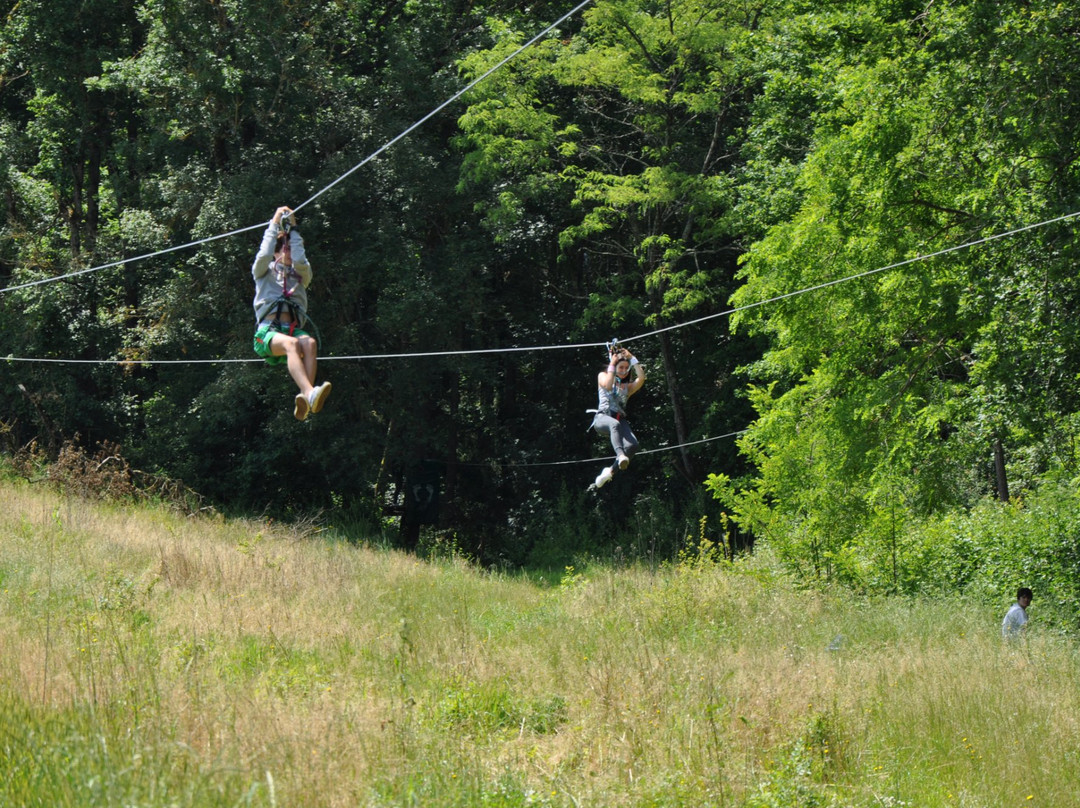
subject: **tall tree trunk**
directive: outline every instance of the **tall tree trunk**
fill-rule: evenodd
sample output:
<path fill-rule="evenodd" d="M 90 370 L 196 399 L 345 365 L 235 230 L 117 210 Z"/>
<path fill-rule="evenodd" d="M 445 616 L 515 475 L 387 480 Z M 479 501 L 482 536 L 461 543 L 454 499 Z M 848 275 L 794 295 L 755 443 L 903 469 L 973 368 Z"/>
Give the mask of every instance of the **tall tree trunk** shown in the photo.
<path fill-rule="evenodd" d="M 449 395 L 449 404 L 450 416 L 448 426 L 449 431 L 446 458 L 444 490 L 446 503 L 451 503 L 455 501 L 459 469 L 458 464 L 459 424 L 462 376 L 459 374 L 448 380 L 447 388 Z"/>
<path fill-rule="evenodd" d="M 92 255 L 95 249 L 99 223 L 99 197 L 101 178 L 101 166 L 107 133 L 104 127 L 95 125 L 92 129 L 87 150 L 87 160 L 85 198 L 86 211 L 85 216 L 85 248 Z"/>
<path fill-rule="evenodd" d="M 79 260 L 81 251 L 81 237 L 83 198 L 84 163 L 80 153 L 74 156 L 71 168 L 72 186 L 71 196 L 68 206 L 64 212 L 69 226 L 69 245 L 72 262 Z"/>
<path fill-rule="evenodd" d="M 680 445 L 675 462 L 676 468 L 689 484 L 694 485 L 701 481 L 701 475 L 692 457 L 683 444 L 688 442 L 688 432 L 682 397 L 679 390 L 669 332 L 664 332 L 659 335 L 665 375 L 674 417 L 674 423 L 677 441 Z"/>
<path fill-rule="evenodd" d="M 1004 502 L 1009 502 L 1009 494 L 1005 463 L 1005 456 L 1002 442 L 1000 438 L 995 438 L 994 445 L 994 463 L 997 497 Z"/>
<path fill-rule="evenodd" d="M 388 460 L 389 451 L 394 428 L 394 421 L 392 417 L 388 422 L 382 455 L 374 489 L 374 505 L 378 512 L 381 513 L 385 504 L 384 500 L 389 469 Z"/>

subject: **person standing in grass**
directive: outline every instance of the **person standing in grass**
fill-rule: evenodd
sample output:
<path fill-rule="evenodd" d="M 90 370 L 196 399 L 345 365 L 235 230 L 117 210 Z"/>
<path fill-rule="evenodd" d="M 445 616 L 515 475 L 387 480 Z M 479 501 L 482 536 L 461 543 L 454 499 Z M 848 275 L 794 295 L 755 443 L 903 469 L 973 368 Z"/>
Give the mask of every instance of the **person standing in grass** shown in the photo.
<path fill-rule="evenodd" d="M 1019 637 L 1024 633 L 1028 621 L 1026 610 L 1031 602 L 1033 593 L 1031 589 L 1026 587 L 1020 587 L 1017 593 L 1017 599 L 1007 612 L 1002 622 L 1002 634 L 1005 639 Z"/>
<path fill-rule="evenodd" d="M 307 324 L 307 289 L 312 279 L 312 267 L 306 256 L 303 240 L 295 224 L 295 214 L 288 206 L 278 208 L 266 229 L 252 268 L 255 290 L 253 303 L 256 320 L 253 350 L 270 364 L 285 364 L 299 391 L 294 400 L 294 417 L 303 422 L 310 413 L 318 413 L 331 389 L 330 382 L 315 386 L 318 345 L 315 337 L 303 329 Z"/>

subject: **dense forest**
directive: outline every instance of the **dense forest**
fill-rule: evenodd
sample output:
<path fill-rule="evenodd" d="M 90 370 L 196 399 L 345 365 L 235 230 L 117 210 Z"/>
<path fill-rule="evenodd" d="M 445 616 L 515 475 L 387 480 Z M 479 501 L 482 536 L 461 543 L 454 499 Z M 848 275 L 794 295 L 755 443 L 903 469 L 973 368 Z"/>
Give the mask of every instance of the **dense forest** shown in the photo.
<path fill-rule="evenodd" d="M 0 42 L 0 358 L 0 449 L 51 460 L 73 446 L 185 484 L 223 510 L 284 516 L 318 513 L 399 529 L 403 546 L 446 540 L 485 562 L 536 563 L 594 550 L 667 558 L 703 536 L 727 549 L 766 539 L 804 576 L 896 591 L 960 584 L 1005 591 L 1024 575 L 1068 609 L 1080 605 L 1077 499 L 1080 355 L 1076 220 L 1080 207 L 1080 17 L 1075 6 L 1043 0 L 804 2 L 800 0 L 596 0 L 570 15 L 572 4 L 454 1 L 24 0 L 6 3 Z M 288 374 L 252 359 L 251 265 L 263 227 L 278 206 L 310 201 L 297 215 L 314 271 L 310 311 L 320 333 L 320 375 L 335 386 L 325 411 L 301 424 L 293 418 Z M 650 375 L 630 414 L 645 453 L 603 491 L 586 490 L 611 448 L 587 429 L 609 338 L 629 341 Z M 461 97 L 424 121 L 424 116 L 495 67 Z M 439 491 L 435 504 L 409 494 L 428 484 Z"/>

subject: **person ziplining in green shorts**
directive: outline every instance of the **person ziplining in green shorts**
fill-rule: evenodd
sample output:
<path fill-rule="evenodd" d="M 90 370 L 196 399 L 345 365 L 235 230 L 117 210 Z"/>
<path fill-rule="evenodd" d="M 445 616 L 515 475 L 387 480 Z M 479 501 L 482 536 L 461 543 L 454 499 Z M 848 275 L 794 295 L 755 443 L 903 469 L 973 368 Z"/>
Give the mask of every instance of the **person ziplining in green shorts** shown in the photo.
<path fill-rule="evenodd" d="M 301 421 L 320 411 L 331 389 L 330 381 L 315 386 L 317 367 L 317 340 L 303 328 L 307 323 L 307 289 L 312 279 L 312 269 L 306 255 L 302 238 L 295 224 L 295 215 L 289 207 L 283 206 L 277 209 L 264 234 L 252 268 L 252 275 L 255 282 L 254 305 L 256 324 L 253 346 L 256 353 L 272 365 L 285 363 L 300 392 L 294 398 L 294 416 Z"/>

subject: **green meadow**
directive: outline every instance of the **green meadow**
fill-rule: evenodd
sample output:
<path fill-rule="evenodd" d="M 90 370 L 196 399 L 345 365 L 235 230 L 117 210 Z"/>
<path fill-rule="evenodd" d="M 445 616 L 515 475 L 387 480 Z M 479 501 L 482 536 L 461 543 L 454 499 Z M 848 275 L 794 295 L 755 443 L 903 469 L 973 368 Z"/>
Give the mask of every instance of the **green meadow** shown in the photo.
<path fill-rule="evenodd" d="M 1000 611 L 957 599 L 862 598 L 840 591 L 805 591 L 787 579 L 765 549 L 733 564 L 717 560 L 708 547 L 655 567 L 586 560 L 548 575 L 488 571 L 452 554 L 424 559 L 344 536 L 331 520 L 300 526 L 183 516 L 162 506 L 102 503 L 9 478 L 0 491 L 0 806 L 567 806 L 664 806 L 989 808 L 1080 805 L 1080 660 L 1074 638 L 1040 628 L 1037 600 L 1027 640 L 1007 645 L 999 638 Z"/>

